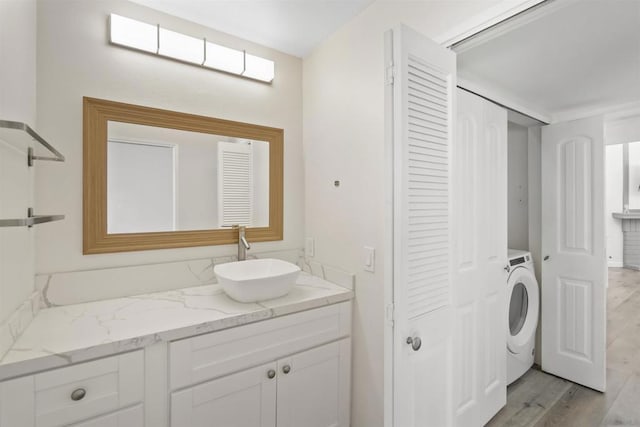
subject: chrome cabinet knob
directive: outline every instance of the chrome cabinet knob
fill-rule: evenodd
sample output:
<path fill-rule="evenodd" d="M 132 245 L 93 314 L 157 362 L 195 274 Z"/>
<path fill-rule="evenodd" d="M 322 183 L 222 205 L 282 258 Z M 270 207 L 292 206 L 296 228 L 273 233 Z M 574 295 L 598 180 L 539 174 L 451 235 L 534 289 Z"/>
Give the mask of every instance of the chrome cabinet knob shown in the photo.
<path fill-rule="evenodd" d="M 276 374 L 276 371 L 274 369 L 270 369 L 269 371 L 268 369 L 267 376 L 270 380 L 271 379 L 275 378 Z"/>
<path fill-rule="evenodd" d="M 282 369 L 282 370 L 284 374 L 288 374 L 291 370 L 291 369 L 290 365 L 284 365 Z"/>
<path fill-rule="evenodd" d="M 70 396 L 73 401 L 79 401 L 83 399 L 86 395 L 86 390 L 83 388 L 78 388 L 71 393 L 71 396 Z"/>
<path fill-rule="evenodd" d="M 416 351 L 418 351 L 421 347 L 421 339 L 418 337 L 408 337 L 406 341 L 406 343 L 411 345 L 413 350 Z"/>

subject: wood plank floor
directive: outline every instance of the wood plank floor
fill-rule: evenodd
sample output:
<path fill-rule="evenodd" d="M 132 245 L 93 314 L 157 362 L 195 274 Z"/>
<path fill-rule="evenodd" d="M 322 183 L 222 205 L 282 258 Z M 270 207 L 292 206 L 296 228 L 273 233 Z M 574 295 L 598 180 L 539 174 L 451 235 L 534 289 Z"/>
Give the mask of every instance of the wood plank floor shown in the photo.
<path fill-rule="evenodd" d="M 606 393 L 600 393 L 534 369 L 507 388 L 507 404 L 487 425 L 491 427 L 507 426 L 512 427 L 569 427 L 640 426 L 640 272 L 612 267 L 609 271 L 609 284 L 607 300 L 607 387 Z"/>

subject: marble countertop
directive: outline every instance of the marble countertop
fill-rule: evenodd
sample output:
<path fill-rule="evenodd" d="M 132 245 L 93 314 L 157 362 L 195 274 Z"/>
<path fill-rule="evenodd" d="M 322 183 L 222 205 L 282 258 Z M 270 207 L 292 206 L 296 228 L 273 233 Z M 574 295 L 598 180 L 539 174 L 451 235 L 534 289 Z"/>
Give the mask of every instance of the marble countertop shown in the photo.
<path fill-rule="evenodd" d="M 620 213 L 615 212 L 611 214 L 614 218 L 621 219 L 640 219 L 640 212 L 636 212 Z"/>
<path fill-rule="evenodd" d="M 141 348 L 162 341 L 169 341 L 228 328 L 353 299 L 352 291 L 303 272 L 291 292 L 283 297 L 258 303 L 239 303 L 229 298 L 217 284 L 135 296 L 42 309 L 23 333 L 0 361 L 0 380 Z"/>

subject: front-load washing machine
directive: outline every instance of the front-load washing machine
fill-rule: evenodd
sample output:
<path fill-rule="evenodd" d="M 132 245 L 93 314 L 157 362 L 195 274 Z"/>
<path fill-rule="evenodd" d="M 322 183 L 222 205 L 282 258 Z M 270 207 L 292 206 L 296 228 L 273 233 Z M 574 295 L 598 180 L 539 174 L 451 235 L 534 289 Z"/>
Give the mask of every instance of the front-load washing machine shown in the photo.
<path fill-rule="evenodd" d="M 529 252 L 509 249 L 508 254 L 508 269 L 509 273 L 507 284 L 508 317 L 507 344 L 507 384 L 510 384 L 519 378 L 530 369 L 534 362 L 535 344 L 535 338 L 537 326 L 540 300 L 538 283 L 535 276 L 533 260 Z"/>

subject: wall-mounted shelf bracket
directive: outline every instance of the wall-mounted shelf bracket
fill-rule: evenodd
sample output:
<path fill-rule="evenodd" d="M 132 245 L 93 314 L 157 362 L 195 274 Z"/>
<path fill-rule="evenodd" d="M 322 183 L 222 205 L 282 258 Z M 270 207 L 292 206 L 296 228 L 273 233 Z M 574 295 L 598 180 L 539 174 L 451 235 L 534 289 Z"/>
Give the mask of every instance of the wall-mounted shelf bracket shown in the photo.
<path fill-rule="evenodd" d="M 28 166 L 32 167 L 35 160 L 64 162 L 64 158 L 53 157 L 43 156 L 38 156 L 34 155 L 34 150 L 31 146 L 28 149 Z"/>
<path fill-rule="evenodd" d="M 34 225 L 50 222 L 61 220 L 66 217 L 63 215 L 33 215 L 33 208 L 28 208 L 26 218 L 8 219 L 0 219 L 0 227 L 24 227 L 22 226 L 31 227 Z"/>
<path fill-rule="evenodd" d="M 25 144 L 28 148 L 28 165 L 33 166 L 33 160 L 55 161 L 63 162 L 66 158 L 56 149 L 29 126 L 22 122 L 4 120 L 0 120 L 0 139 L 5 140 L 10 143 Z M 34 148 L 28 145 L 32 144 L 32 141 L 35 141 L 52 153 L 54 157 L 42 156 L 36 156 L 34 153 Z"/>

